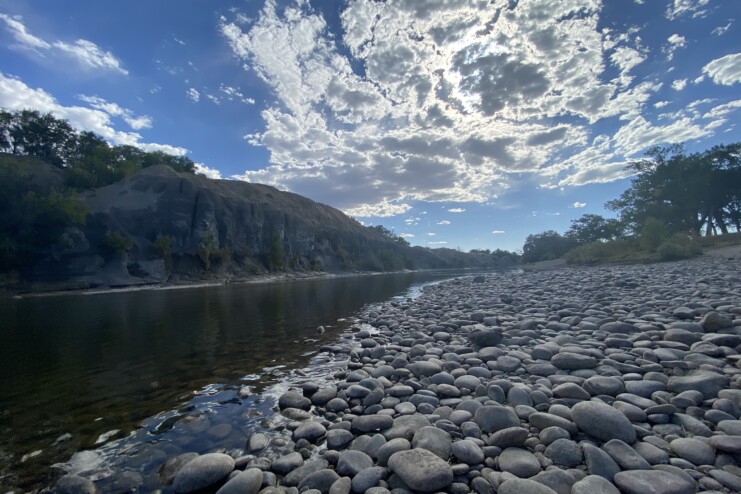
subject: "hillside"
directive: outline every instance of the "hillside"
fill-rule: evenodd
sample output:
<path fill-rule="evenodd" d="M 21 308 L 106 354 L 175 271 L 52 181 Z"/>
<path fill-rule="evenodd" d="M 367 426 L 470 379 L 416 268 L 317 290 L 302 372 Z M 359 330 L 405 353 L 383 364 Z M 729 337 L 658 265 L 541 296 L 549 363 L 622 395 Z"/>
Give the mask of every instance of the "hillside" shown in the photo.
<path fill-rule="evenodd" d="M 129 286 L 147 284 L 239 279 L 271 272 L 330 271 L 381 271 L 428 268 L 494 267 L 499 263 L 514 263 L 514 259 L 497 257 L 486 252 L 464 253 L 449 249 L 429 249 L 413 247 L 381 227 L 366 227 L 333 208 L 269 186 L 238 181 L 214 180 L 190 173 L 180 173 L 167 166 L 159 165 L 146 168 L 127 178 L 103 187 L 85 190 L 68 197 L 74 207 L 81 206 L 85 213 L 84 222 L 63 225 L 56 240 L 38 244 L 34 257 L 17 269 L 5 286 L 23 290 L 39 290 Z M 16 177 L 15 187 L 34 189 L 39 196 L 60 189 L 62 181 L 60 170 L 39 160 L 0 155 L 0 175 Z"/>

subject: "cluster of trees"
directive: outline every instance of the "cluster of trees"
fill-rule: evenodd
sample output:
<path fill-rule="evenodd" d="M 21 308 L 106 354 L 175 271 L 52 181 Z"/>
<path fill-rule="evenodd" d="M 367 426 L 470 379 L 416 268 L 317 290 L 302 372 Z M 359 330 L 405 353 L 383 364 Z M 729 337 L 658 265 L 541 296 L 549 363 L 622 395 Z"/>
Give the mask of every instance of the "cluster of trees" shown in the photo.
<path fill-rule="evenodd" d="M 629 163 L 628 168 L 635 173 L 630 186 L 619 198 L 606 203 L 606 208 L 617 213 L 619 218 L 608 219 L 596 214 L 586 214 L 572 222 L 569 230 L 562 235 L 552 230 L 528 236 L 524 245 L 522 260 L 528 262 L 560 258 L 577 248 L 614 242 L 630 238 L 641 238 L 641 242 L 620 244 L 622 248 L 638 248 L 654 252 L 668 238 L 709 236 L 741 231 L 741 142 L 727 145 L 718 145 L 702 152 L 687 154 L 681 145 L 650 148 L 643 159 Z M 665 250 L 677 255 L 675 246 L 667 245 Z"/>
<path fill-rule="evenodd" d="M 100 136 L 92 132 L 75 130 L 66 120 L 57 118 L 50 113 L 43 114 L 34 110 L 22 110 L 11 112 L 0 108 L 0 151 L 17 156 L 29 156 L 37 158 L 64 170 L 66 185 L 79 190 L 104 186 L 120 180 L 150 166 L 163 164 L 171 167 L 179 172 L 195 172 L 195 163 L 187 157 L 170 155 L 159 151 L 147 152 L 130 145 L 111 146 Z"/>

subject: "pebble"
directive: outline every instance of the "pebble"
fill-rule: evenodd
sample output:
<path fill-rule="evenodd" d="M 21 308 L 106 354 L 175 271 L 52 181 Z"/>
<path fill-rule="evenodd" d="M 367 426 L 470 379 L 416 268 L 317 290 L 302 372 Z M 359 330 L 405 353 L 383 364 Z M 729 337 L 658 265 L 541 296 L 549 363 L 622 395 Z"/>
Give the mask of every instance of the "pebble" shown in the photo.
<path fill-rule="evenodd" d="M 394 473 L 407 485 L 421 492 L 433 492 L 444 489 L 453 482 L 453 472 L 449 464 L 427 450 L 419 448 L 394 453 L 388 460 L 388 467 Z"/>
<path fill-rule="evenodd" d="M 197 457 L 186 463 L 176 474 L 173 483 L 173 488 L 176 493 L 188 493 L 200 490 L 213 485 L 223 480 L 233 471 L 235 463 L 233 458 L 225 454 L 219 453 L 209 453 Z"/>
<path fill-rule="evenodd" d="M 576 403 L 572 409 L 572 416 L 574 421 L 579 428 L 586 433 L 601 440 L 606 441 L 613 439 L 618 439 L 629 444 L 635 442 L 636 438 L 636 434 L 632 425 L 625 415 L 616 409 L 602 402 L 594 401 Z"/>
<path fill-rule="evenodd" d="M 518 477 L 524 478 L 531 477 L 540 471 L 541 467 L 539 461 L 532 453 L 525 449 L 521 448 L 510 447 L 503 450 L 497 459 L 500 470 L 510 473 Z"/>
<path fill-rule="evenodd" d="M 615 482 L 622 492 L 626 494 L 691 494 L 695 493 L 695 485 L 682 477 L 664 471 L 656 470 L 636 470 L 628 472 L 621 472 L 615 475 Z"/>

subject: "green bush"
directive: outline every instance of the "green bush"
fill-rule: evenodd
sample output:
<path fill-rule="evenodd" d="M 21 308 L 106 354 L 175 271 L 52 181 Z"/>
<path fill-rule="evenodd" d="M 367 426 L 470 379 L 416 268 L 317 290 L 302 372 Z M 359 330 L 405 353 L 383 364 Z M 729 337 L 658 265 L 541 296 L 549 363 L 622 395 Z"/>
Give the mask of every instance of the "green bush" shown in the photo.
<path fill-rule="evenodd" d="M 692 239 L 680 234 L 676 234 L 669 239 L 661 243 L 658 247 L 656 251 L 660 260 L 663 261 L 671 261 L 684 259 L 696 256 L 701 253 L 701 248 Z"/>
<path fill-rule="evenodd" d="M 666 225 L 660 221 L 654 218 L 648 218 L 641 227 L 640 232 L 640 237 L 641 247 L 646 250 L 654 253 L 656 250 L 669 235 L 668 229 Z"/>
<path fill-rule="evenodd" d="M 121 256 L 132 249 L 133 245 L 133 241 L 125 235 L 117 231 L 108 231 L 104 237 L 103 246 L 111 253 L 117 256 Z"/>

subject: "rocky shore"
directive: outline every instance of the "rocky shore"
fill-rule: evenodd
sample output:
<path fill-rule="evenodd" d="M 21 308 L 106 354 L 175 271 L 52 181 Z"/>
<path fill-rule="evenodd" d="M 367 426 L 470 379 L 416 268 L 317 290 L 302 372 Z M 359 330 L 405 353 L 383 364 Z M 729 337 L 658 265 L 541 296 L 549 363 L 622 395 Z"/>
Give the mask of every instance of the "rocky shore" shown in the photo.
<path fill-rule="evenodd" d="M 435 492 L 493 494 L 673 494 L 741 491 L 741 256 L 731 253 L 668 264 L 562 269 L 540 272 L 495 274 L 465 278 L 430 286 L 416 299 L 390 301 L 367 310 L 337 344 L 321 348 L 327 354 L 346 361 L 345 368 L 324 379 L 308 379 L 280 396 L 276 403 L 280 426 L 252 434 L 241 449 L 212 449 L 182 453 L 163 462 L 154 479 L 140 478 L 133 491 L 289 494 L 321 494 Z M 60 493 L 112 492 L 81 474 L 63 476 L 53 489 Z"/>

